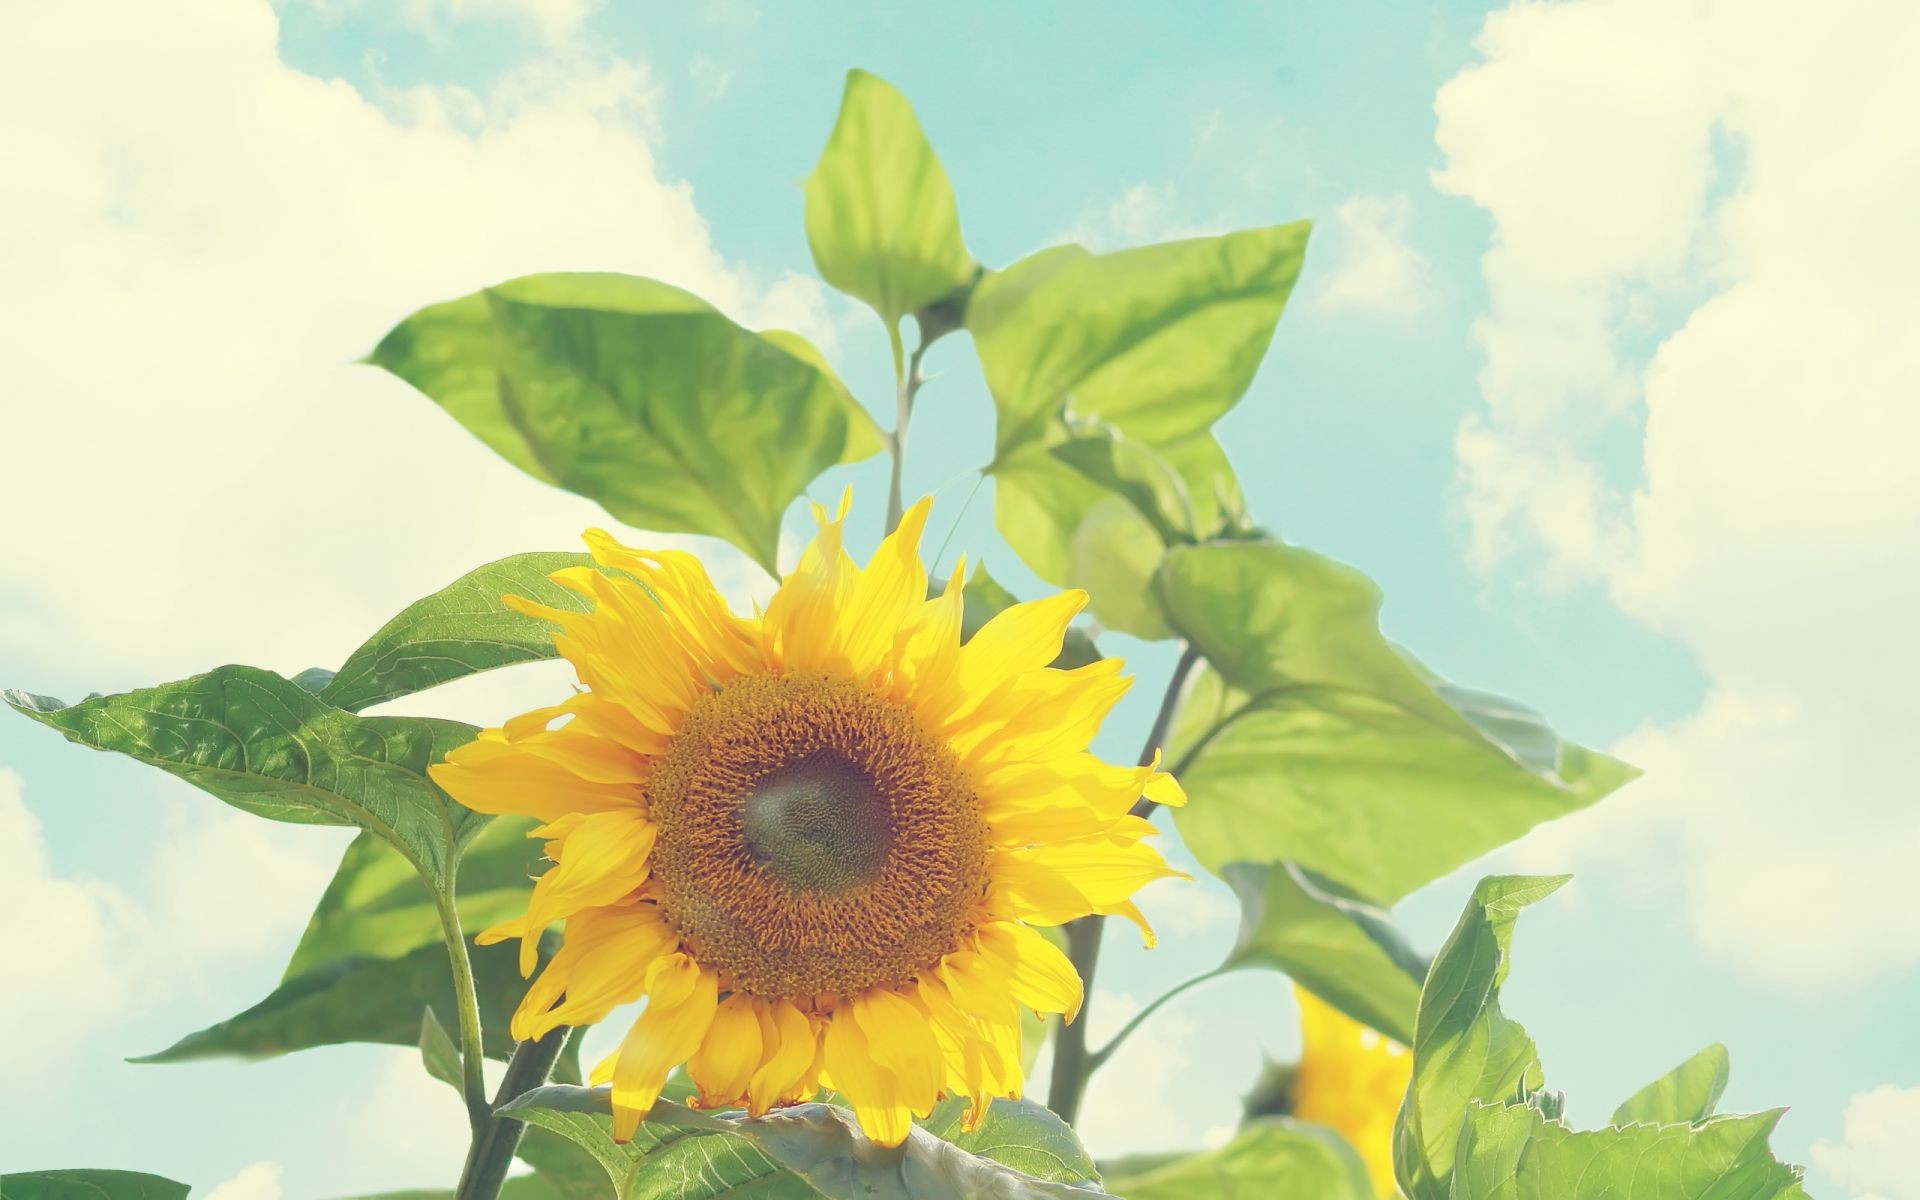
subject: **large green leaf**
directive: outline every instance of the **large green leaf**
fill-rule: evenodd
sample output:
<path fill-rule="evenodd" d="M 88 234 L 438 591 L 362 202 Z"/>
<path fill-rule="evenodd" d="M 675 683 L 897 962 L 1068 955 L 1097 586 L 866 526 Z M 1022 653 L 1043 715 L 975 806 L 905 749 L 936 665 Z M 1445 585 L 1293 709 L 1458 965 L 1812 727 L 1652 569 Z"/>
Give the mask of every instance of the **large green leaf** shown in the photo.
<path fill-rule="evenodd" d="M 1715 1043 L 1706 1047 L 1666 1074 L 1641 1089 L 1616 1109 L 1609 1124 L 1619 1126 L 1640 1122 L 1665 1123 L 1683 1123 L 1703 1120 L 1712 1114 L 1729 1079 L 1729 1056 L 1725 1045 Z"/>
<path fill-rule="evenodd" d="M 553 1086 L 536 1089 L 502 1107 L 500 1111 L 567 1137 L 596 1156 L 623 1200 L 671 1196 L 692 1200 L 746 1194 L 788 1197 L 823 1195 L 832 1200 L 965 1200 L 989 1196 L 1004 1200 L 1079 1200 L 1102 1193 L 1093 1166 L 1066 1125 L 1031 1101 L 994 1102 L 978 1131 L 958 1133 L 962 1101 L 944 1101 L 926 1122 L 914 1126 L 902 1148 L 877 1147 L 861 1134 L 847 1110 L 823 1103 L 802 1103 L 758 1118 L 700 1113 L 666 1098 L 659 1101 L 630 1144 L 618 1145 L 611 1140 L 608 1089 Z"/>
<path fill-rule="evenodd" d="M 1474 1106 L 1462 1131 L 1450 1200 L 1773 1200 L 1802 1199 L 1799 1169 L 1775 1160 L 1767 1142 L 1784 1110 L 1710 1118 L 1696 1124 L 1643 1124 L 1592 1131 L 1574 1131 L 1528 1104 Z"/>
<path fill-rule="evenodd" d="M 812 350 L 797 352 L 794 334 L 771 338 L 746 330 L 688 292 L 649 279 L 611 274 L 552 274 L 525 277 L 417 312 L 390 332 L 367 360 L 416 386 L 509 461 L 538 478 L 596 500 L 619 520 L 641 528 L 709 534 L 734 542 L 770 571 L 774 570 L 780 519 L 787 506 L 826 467 L 871 455 L 883 445 L 879 431 Z"/>
<path fill-rule="evenodd" d="M 325 1045 L 364 1042 L 413 1047 L 420 1043 L 422 1011 L 428 1006 L 448 1015 L 457 1011 L 448 952 L 443 944 L 424 945 L 397 959 L 356 958 L 331 961 L 282 984 L 261 1001 L 236 1016 L 183 1037 L 167 1049 L 132 1060 L 145 1063 L 170 1063 L 218 1057 L 266 1058 Z M 469 946 L 485 1036 L 483 1051 L 490 1057 L 506 1059 L 514 1046 L 507 1034 L 508 1018 L 527 988 L 517 969 L 518 943 L 511 942 L 487 947 Z"/>
<path fill-rule="evenodd" d="M 1382 910 L 1338 896 L 1318 884 L 1292 863 L 1268 864 L 1229 864 L 1222 874 L 1238 895 L 1243 911 L 1238 941 L 1223 965 L 1228 969 L 1263 967 L 1281 970 L 1341 1011 L 1402 1043 L 1410 1045 L 1426 964 Z"/>
<path fill-rule="evenodd" d="M 1330 1130 L 1281 1118 L 1266 1118 L 1247 1124 L 1226 1146 L 1177 1158 L 1136 1174 L 1117 1175 L 1108 1181 L 1113 1194 L 1135 1200 L 1265 1200 L 1275 1197 L 1304 1200 L 1372 1200 L 1373 1194 L 1364 1166 L 1346 1141 Z"/>
<path fill-rule="evenodd" d="M 849 72 L 836 124 L 819 161 L 805 183 L 805 226 L 818 273 L 832 286 L 871 305 L 891 329 L 905 316 L 929 307 L 969 284 L 978 270 L 962 238 L 953 189 L 904 96 L 884 80 L 858 69 Z"/>
<path fill-rule="evenodd" d="M 60 1170 L 0 1173 L 0 1200 L 183 1200 L 189 1194 L 190 1186 L 158 1176 L 128 1171 L 104 1169 L 67 1169 Z"/>
<path fill-rule="evenodd" d="M 1510 969 L 1509 946 L 1519 910 L 1555 892 L 1569 877 L 1495 876 L 1481 881 L 1430 969 L 1421 995 L 1413 1043 L 1413 1074 L 1395 1131 L 1396 1178 L 1412 1200 L 1446 1200 L 1460 1130 L 1470 1105 L 1521 1100 L 1542 1087 L 1543 1077 L 1534 1044 L 1522 1026 L 1502 1014 L 1497 994 Z"/>
<path fill-rule="evenodd" d="M 441 943 L 440 917 L 433 898 L 406 860 L 373 835 L 363 833 L 348 846 L 284 972 L 286 982 L 332 960 L 361 957 L 397 958 L 422 945 Z M 488 823 L 467 844 L 458 867 L 458 910 L 464 928 L 477 931 L 522 913 L 526 907 L 532 877 L 541 871 L 543 843 L 525 836 L 536 823 L 530 818 L 504 817 Z"/>
<path fill-rule="evenodd" d="M 1379 591 L 1360 573 L 1309 551 L 1268 542 L 1243 541 L 1176 547 L 1168 552 L 1158 583 L 1167 619 L 1210 664 L 1192 684 L 1174 731 L 1172 758 L 1192 803 L 1175 814 L 1189 849 L 1211 870 L 1233 861 L 1292 861 L 1377 904 L 1387 904 L 1544 821 L 1582 808 L 1631 779 L 1636 771 L 1612 759 L 1563 741 L 1525 709 L 1437 681 L 1379 634 Z"/>
<path fill-rule="evenodd" d="M 500 600 L 509 593 L 564 611 L 585 611 L 588 603 L 577 593 L 546 578 L 552 571 L 593 562 L 585 553 L 539 552 L 516 555 L 481 566 L 432 594 L 410 604 L 358 648 L 318 694 L 335 707 L 355 711 L 481 671 L 555 657 L 551 625 L 507 608 Z"/>
<path fill-rule="evenodd" d="M 269 671 L 228 665 L 187 680 L 69 705 L 16 691 L 0 693 L 9 705 L 81 744 L 126 755 L 172 773 L 244 811 L 275 820 L 310 824 L 357 825 L 383 838 L 436 885 L 444 884 L 461 842 L 483 826 L 487 818 L 461 807 L 427 778 L 426 767 L 475 735 L 472 727 L 457 722 L 415 717 L 359 717 L 328 705 L 303 688 Z"/>
<path fill-rule="evenodd" d="M 1108 490 L 1051 451 L 1074 435 L 1073 421 L 1095 418 L 1165 462 L 1185 486 L 1197 530 L 1207 537 L 1237 505 L 1238 485 L 1210 428 L 1245 393 L 1258 368 L 1301 265 L 1309 227 L 1305 222 L 1096 255 L 1072 245 L 1050 248 L 985 277 L 976 285 L 966 315 L 998 413 L 995 451 L 996 523 L 1035 573 L 1055 583 L 1073 583 L 1070 546 L 1081 521 Z"/>

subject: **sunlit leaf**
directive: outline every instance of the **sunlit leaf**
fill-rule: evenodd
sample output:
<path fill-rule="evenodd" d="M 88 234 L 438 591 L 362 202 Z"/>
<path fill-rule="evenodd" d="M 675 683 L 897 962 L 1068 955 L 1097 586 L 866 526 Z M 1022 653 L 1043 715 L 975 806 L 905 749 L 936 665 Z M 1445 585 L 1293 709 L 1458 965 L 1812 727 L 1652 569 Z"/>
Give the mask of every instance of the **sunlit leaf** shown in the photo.
<path fill-rule="evenodd" d="M 729 540 L 773 571 L 781 517 L 788 505 L 828 466 L 869 456 L 883 445 L 877 428 L 814 354 L 795 353 L 795 334 L 770 339 L 745 329 L 689 293 L 651 279 L 611 274 L 553 274 L 523 277 L 416 313 L 387 334 L 368 360 L 416 386 L 504 457 L 537 478 L 594 499 L 620 520 L 640 528 L 709 534 Z"/>
<path fill-rule="evenodd" d="M 1728 1051 L 1724 1045 L 1715 1043 L 1706 1047 L 1666 1074 L 1639 1090 L 1615 1111 L 1609 1124 L 1618 1126 L 1639 1122 L 1668 1123 L 1701 1121 L 1712 1114 L 1728 1082 L 1730 1065 Z"/>
<path fill-rule="evenodd" d="M 1372 1200 L 1373 1192 L 1363 1165 L 1351 1147 L 1338 1135 L 1325 1129 L 1280 1118 L 1265 1118 L 1248 1124 L 1223 1147 L 1170 1159 L 1140 1173 L 1116 1174 L 1109 1180 L 1110 1191 L 1129 1200 L 1212 1200 L 1265 1200 L 1269 1197 L 1298 1197 L 1304 1200 Z"/>
<path fill-rule="evenodd" d="M 429 1075 L 457 1089 L 463 1087 L 460 1054 L 451 1037 L 440 1023 L 430 1004 L 423 1011 L 418 1042 L 422 1058 L 422 1064 Z"/>
<path fill-rule="evenodd" d="M 805 226 L 816 267 L 824 281 L 874 307 L 888 327 L 967 286 L 977 269 L 962 237 L 953 190 L 904 96 L 890 84 L 863 70 L 848 73 L 839 115 L 824 152 L 805 184 Z"/>
<path fill-rule="evenodd" d="M 1073 436 L 1076 421 L 1096 419 L 1163 460 L 1184 485 L 1199 535 L 1211 536 L 1228 510 L 1237 510 L 1238 486 L 1211 426 L 1240 399 L 1254 377 L 1301 265 L 1309 226 L 1299 223 L 1095 255 L 1073 245 L 1050 248 L 980 279 L 966 315 L 998 413 L 994 462 L 997 526 L 1030 567 L 1049 582 L 1071 584 L 1071 540 L 1088 511 L 1109 491 L 1051 452 Z"/>
<path fill-rule="evenodd" d="M 423 1008 L 451 1014 L 458 1011 L 446 946 L 433 943 L 396 959 L 337 959 L 282 984 L 261 1001 L 236 1016 L 185 1036 L 162 1051 L 132 1060 L 145 1063 L 170 1063 L 218 1057 L 265 1058 L 331 1044 L 365 1042 L 411 1047 L 419 1045 Z M 489 1057 L 507 1059 L 514 1046 L 507 1034 L 507 1020 L 527 987 L 517 969 L 517 942 L 484 947 L 469 946 L 485 1035 L 484 1050 Z"/>
<path fill-rule="evenodd" d="M 1089 507 L 1074 533 L 1069 547 L 1070 579 L 1089 593 L 1091 613 L 1104 626 L 1151 641 L 1174 636 L 1160 608 L 1155 582 L 1166 549 L 1149 522 L 1136 509 L 1117 496 L 1105 496 Z"/>
<path fill-rule="evenodd" d="M 158 1176 L 129 1171 L 105 1169 L 67 1169 L 43 1171 L 13 1171 L 0 1174 L 0 1200 L 182 1200 L 189 1195 L 190 1186 Z"/>
<path fill-rule="evenodd" d="M 439 590 L 407 606 L 350 655 L 344 666 L 318 692 L 323 701 L 352 712 L 481 671 L 555 657 L 550 624 L 506 608 L 501 597 L 511 594 L 566 611 L 585 611 L 588 603 L 582 596 L 547 579 L 548 574 L 566 567 L 592 564 L 585 553 L 541 552 L 515 555 L 477 568 Z"/>
<path fill-rule="evenodd" d="M 1380 635 L 1378 590 L 1360 573 L 1309 551 L 1268 542 L 1239 540 L 1170 549 L 1158 580 L 1164 613 L 1208 663 L 1192 684 L 1175 727 L 1172 759 L 1193 802 L 1174 815 L 1191 852 L 1212 870 L 1234 861 L 1291 861 L 1383 906 L 1549 819 L 1583 808 L 1634 777 L 1633 768 L 1560 739 L 1523 710 L 1436 680 Z"/>
<path fill-rule="evenodd" d="M 442 883 L 460 842 L 482 827 L 487 819 L 458 805 L 426 777 L 427 766 L 474 736 L 474 728 L 457 722 L 417 717 L 359 717 L 325 704 L 308 691 L 269 671 L 228 665 L 187 680 L 69 705 L 16 691 L 0 693 L 9 705 L 81 744 L 118 753 L 166 770 L 244 811 L 270 819 L 304 824 L 353 825 L 372 831 L 406 857 L 426 878 Z"/>
<path fill-rule="evenodd" d="M 1264 967 L 1283 971 L 1340 1011 L 1404 1044 L 1411 1043 L 1426 961 L 1414 951 L 1384 911 L 1328 892 L 1293 864 L 1236 864 L 1229 864 L 1222 873 L 1241 901 L 1242 921 L 1238 940 L 1224 963 L 1226 968 Z"/>

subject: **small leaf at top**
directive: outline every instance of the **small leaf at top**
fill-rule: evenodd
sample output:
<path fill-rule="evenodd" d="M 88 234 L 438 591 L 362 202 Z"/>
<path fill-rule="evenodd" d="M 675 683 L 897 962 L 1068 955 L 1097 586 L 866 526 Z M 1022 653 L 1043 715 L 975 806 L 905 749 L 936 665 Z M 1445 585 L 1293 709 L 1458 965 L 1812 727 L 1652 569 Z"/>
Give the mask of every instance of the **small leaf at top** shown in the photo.
<path fill-rule="evenodd" d="M 1728 1082 L 1730 1065 L 1728 1051 L 1724 1045 L 1715 1043 L 1706 1047 L 1663 1076 L 1642 1088 L 1620 1106 L 1611 1117 L 1610 1125 L 1619 1126 L 1638 1122 L 1679 1123 L 1701 1121 L 1712 1114 Z"/>
<path fill-rule="evenodd" d="M 805 221 L 808 240 L 818 272 L 832 286 L 869 304 L 891 329 L 905 316 L 927 308 L 971 283 L 977 268 L 962 238 L 953 189 L 904 95 L 883 80 L 857 68 L 848 74 L 839 115 L 823 154 L 805 184 Z"/>

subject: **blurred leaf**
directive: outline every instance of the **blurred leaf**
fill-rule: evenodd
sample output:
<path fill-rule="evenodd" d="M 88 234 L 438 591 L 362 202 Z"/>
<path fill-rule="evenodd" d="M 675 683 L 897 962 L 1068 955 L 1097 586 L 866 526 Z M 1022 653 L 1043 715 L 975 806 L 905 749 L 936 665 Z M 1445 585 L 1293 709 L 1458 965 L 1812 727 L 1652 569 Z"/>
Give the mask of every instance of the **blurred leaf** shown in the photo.
<path fill-rule="evenodd" d="M 1215 872 L 1231 861 L 1293 861 L 1374 903 L 1387 904 L 1546 820 L 1583 808 L 1637 774 L 1617 761 L 1562 741 L 1524 710 L 1478 693 L 1442 685 L 1378 632 L 1379 592 L 1358 572 L 1305 550 L 1267 542 L 1244 541 L 1177 547 L 1169 551 L 1158 581 L 1167 619 L 1210 664 L 1193 682 L 1174 731 L 1172 760 L 1192 803 L 1174 816 L 1194 856 Z"/>
<path fill-rule="evenodd" d="M 1059 584 L 1075 583 L 1070 571 L 1072 538 L 1088 512 L 1108 491 L 1050 452 L 1073 436 L 1074 421 L 1094 418 L 1165 461 L 1189 493 L 1194 528 L 1209 537 L 1223 522 L 1222 496 L 1238 510 L 1238 484 L 1210 428 L 1246 392 L 1265 352 L 1302 262 L 1309 225 L 1300 223 L 1095 255 L 1073 245 L 1046 249 L 976 283 L 966 315 L 998 413 L 995 457 L 988 469 L 996 481 L 996 524 L 1026 563 L 1043 578 Z"/>
<path fill-rule="evenodd" d="M 65 1169 L 61 1170 L 0 1173 L 0 1200 L 182 1200 L 189 1195 L 190 1186 L 158 1176 L 128 1171 L 105 1169 Z"/>
<path fill-rule="evenodd" d="M 1647 1124 L 1580 1132 L 1551 1119 L 1530 1105 L 1475 1105 L 1462 1132 L 1450 1200 L 1776 1200 L 1804 1200 L 1798 1169 L 1776 1161 L 1767 1142 L 1784 1109 L 1745 1116 L 1713 1117 L 1697 1124 Z"/>
<path fill-rule="evenodd" d="M 1730 1065 L 1728 1051 L 1724 1045 L 1715 1043 L 1706 1047 L 1663 1076 L 1639 1090 L 1616 1110 L 1609 1123 L 1618 1126 L 1641 1122 L 1663 1124 L 1701 1121 L 1712 1114 L 1728 1082 Z"/>
<path fill-rule="evenodd" d="M 621 1200 L 642 1196 L 704 1198 L 756 1189 L 752 1194 L 785 1197 L 825 1196 L 833 1200 L 954 1200 L 991 1196 L 1004 1200 L 1063 1200 L 1101 1194 L 1091 1162 L 1063 1122 L 1032 1102 L 994 1102 L 980 1128 L 970 1134 L 957 1133 L 963 1102 L 946 1101 L 897 1148 L 876 1147 L 861 1134 L 848 1111 L 823 1103 L 806 1103 L 776 1110 L 763 1118 L 702 1113 L 663 1098 L 629 1144 L 620 1147 L 610 1140 L 609 1090 L 550 1086 L 529 1092 L 498 1110 L 568 1137 L 593 1154 L 617 1186 Z M 935 1129 L 954 1133 L 956 1141 L 945 1141 Z"/>
<path fill-rule="evenodd" d="M 332 960 L 357 957 L 397 958 L 422 945 L 441 945 L 442 933 L 433 897 L 405 859 L 371 834 L 362 833 L 348 846 L 283 975 L 288 980 Z M 544 843 L 525 836 L 538 822 L 526 817 L 500 817 L 485 825 L 468 844 L 461 855 L 456 893 L 463 926 L 476 931 L 522 913 L 526 907 L 532 878 L 543 866 Z"/>
<path fill-rule="evenodd" d="M 977 269 L 962 237 L 953 190 L 904 96 L 890 84 L 864 71 L 849 71 L 839 115 L 823 154 L 805 184 L 805 222 L 808 241 L 820 276 L 838 290 L 857 297 L 875 309 L 891 330 L 901 318 L 930 306 L 969 284 Z"/>
<path fill-rule="evenodd" d="M 419 1043 L 421 1011 L 428 1007 L 453 1014 L 457 1009 L 447 949 L 436 942 L 396 959 L 357 958 L 333 961 L 282 984 L 260 1002 L 232 1018 L 190 1034 L 164 1050 L 130 1060 L 143 1063 L 169 1063 L 220 1057 L 267 1058 L 324 1045 L 363 1042 L 412 1047 Z M 483 1046 L 486 1056 L 505 1060 L 513 1050 L 506 1023 L 527 987 L 517 968 L 518 942 L 482 947 L 469 946 L 485 1036 Z"/>
<path fill-rule="evenodd" d="M 1373 1200 L 1365 1169 L 1351 1147 L 1333 1131 L 1280 1118 L 1266 1118 L 1247 1124 L 1226 1146 L 1165 1161 L 1137 1174 L 1115 1175 L 1109 1180 L 1112 1193 L 1133 1200 L 1267 1200 L 1275 1196 L 1307 1200 Z"/>
<path fill-rule="evenodd" d="M 351 654 L 338 673 L 319 692 L 322 700 L 352 712 L 482 671 L 556 656 L 550 624 L 505 608 L 500 598 L 511 593 L 565 611 L 584 612 L 589 605 L 582 596 L 547 579 L 548 574 L 566 567 L 593 565 L 585 553 L 540 552 L 515 555 L 484 565 L 405 608 Z"/>
<path fill-rule="evenodd" d="M 460 843 L 488 820 L 458 805 L 426 777 L 426 767 L 474 736 L 474 728 L 457 722 L 417 717 L 358 717 L 325 704 L 308 691 L 273 673 L 244 666 L 227 666 L 187 680 L 69 705 L 16 691 L 0 693 L 9 705 L 83 745 L 117 752 L 168 771 L 240 809 L 270 819 L 298 823 L 361 826 L 387 841 L 435 885 L 443 885 Z"/>
<path fill-rule="evenodd" d="M 452 1039 L 438 1020 L 430 1004 L 423 1009 L 418 1043 L 421 1052 L 423 1065 L 429 1075 L 459 1090 L 463 1087 L 462 1065 L 459 1052 Z"/>
<path fill-rule="evenodd" d="M 1448 1184 L 1463 1121 L 1471 1104 L 1523 1101 L 1544 1084 L 1535 1045 L 1522 1027 L 1502 1014 L 1497 995 L 1510 970 L 1509 946 L 1519 910 L 1555 892 L 1569 877 L 1492 876 L 1481 881 L 1431 967 L 1422 992 L 1412 1049 L 1414 1058 L 1412 1082 L 1395 1131 L 1396 1178 L 1412 1200 L 1448 1200 Z"/>
<path fill-rule="evenodd" d="M 1166 551 L 1151 525 L 1138 511 L 1117 496 L 1105 496 L 1091 506 L 1074 532 L 1069 551 L 1071 581 L 1089 592 L 1091 613 L 1103 626 L 1149 640 L 1165 639 L 1174 636 L 1160 608 L 1155 581 Z"/>
<path fill-rule="evenodd" d="M 884 444 L 871 420 L 813 353 L 795 353 L 797 335 L 782 333 L 772 339 L 747 331 L 690 293 L 650 279 L 612 274 L 551 274 L 524 277 L 422 310 L 391 330 L 367 360 L 413 384 L 504 457 L 537 478 L 594 499 L 622 522 L 647 529 L 708 534 L 728 539 L 773 572 L 781 515 L 811 480 L 833 464 L 867 457 Z"/>
<path fill-rule="evenodd" d="M 983 563 L 978 563 L 963 589 L 962 641 L 968 640 L 991 618 L 1019 601 L 989 574 Z M 1061 652 L 1050 665 L 1056 668 L 1069 669 L 1098 661 L 1102 657 L 1085 628 L 1076 625 L 1068 627 Z M 938 595 L 938 588 L 930 588 L 930 595 Z"/>
<path fill-rule="evenodd" d="M 1117 428 L 1098 422 L 1088 422 L 1074 430 L 1073 435 L 1051 447 L 1052 455 L 1126 502 L 1148 522 L 1163 544 L 1170 545 L 1196 540 L 1196 529 L 1192 504 L 1183 481 L 1165 461 L 1144 445 L 1127 439 Z"/>
<path fill-rule="evenodd" d="M 1280 970 L 1347 1015 L 1404 1044 L 1410 1044 L 1426 964 L 1382 910 L 1337 896 L 1319 886 L 1294 864 L 1228 864 L 1221 873 L 1241 900 L 1242 920 L 1238 941 L 1222 966 L 1228 968 L 1263 967 Z"/>

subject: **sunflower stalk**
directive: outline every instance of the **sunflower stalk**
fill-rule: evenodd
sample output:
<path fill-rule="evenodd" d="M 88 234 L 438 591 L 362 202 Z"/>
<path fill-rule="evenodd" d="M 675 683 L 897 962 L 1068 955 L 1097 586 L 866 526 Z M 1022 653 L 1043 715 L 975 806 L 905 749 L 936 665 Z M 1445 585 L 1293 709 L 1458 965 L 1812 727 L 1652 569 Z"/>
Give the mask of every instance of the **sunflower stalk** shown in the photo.
<path fill-rule="evenodd" d="M 918 342 L 902 368 L 899 335 L 896 327 L 892 334 L 895 351 L 896 381 L 896 428 L 887 440 L 891 460 L 890 483 L 885 532 L 890 535 L 896 530 L 904 514 L 903 483 L 903 469 L 907 435 L 915 399 L 924 379 L 921 373 L 921 363 L 926 351 L 939 334 L 928 336 L 928 327 L 922 322 Z"/>
<path fill-rule="evenodd" d="M 539 1040 L 518 1042 L 484 1125 L 476 1130 L 454 1200 L 497 1200 L 525 1128 L 523 1121 L 496 1114 L 498 1109 L 546 1082 L 573 1029 L 558 1025 Z"/>
<path fill-rule="evenodd" d="M 455 898 L 450 887 L 432 886 L 435 901 L 449 955 L 455 994 L 455 1009 L 457 1013 L 462 1071 L 462 1092 L 476 1141 L 491 1118 L 485 1092 L 482 1028 L 473 969 Z"/>
<path fill-rule="evenodd" d="M 1090 1075 L 1104 1063 L 1118 1043 L 1149 1012 L 1177 992 L 1199 980 L 1189 980 L 1153 1002 L 1097 1054 L 1089 1051 L 1087 1038 L 1094 977 L 1106 918 L 1098 914 L 1069 922 L 1065 927 L 1068 957 L 1082 980 L 1083 1000 L 1077 1019 L 1061 1025 L 1056 1033 L 1054 1062 L 1048 1095 L 1048 1107 L 1067 1124 L 1075 1123 Z M 1169 730 L 1191 672 L 1202 657 L 1191 645 L 1185 645 L 1170 677 L 1138 760 L 1142 766 L 1153 762 Z M 1159 806 L 1143 795 L 1130 810 L 1133 815 L 1146 816 Z"/>

